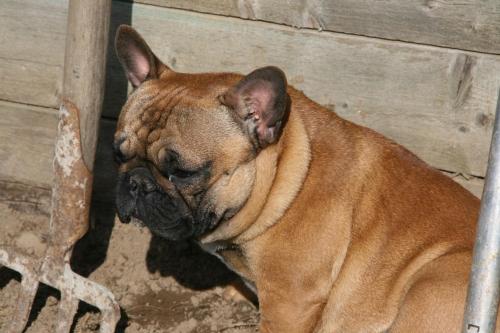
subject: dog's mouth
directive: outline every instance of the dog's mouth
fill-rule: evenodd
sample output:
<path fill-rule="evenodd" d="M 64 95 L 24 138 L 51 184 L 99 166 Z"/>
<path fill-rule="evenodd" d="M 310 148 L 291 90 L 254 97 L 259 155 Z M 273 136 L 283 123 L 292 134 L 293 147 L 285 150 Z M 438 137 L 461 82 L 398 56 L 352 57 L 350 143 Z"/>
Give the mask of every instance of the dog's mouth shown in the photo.
<path fill-rule="evenodd" d="M 127 172 L 120 174 L 117 188 L 116 205 L 118 216 L 122 223 L 133 223 L 141 227 L 147 226 L 153 233 L 168 239 L 177 240 L 199 237 L 208 232 L 215 229 L 219 224 L 230 219 L 236 214 L 236 210 L 226 210 L 221 214 L 217 214 L 211 209 L 197 210 L 194 214 L 174 187 L 171 191 L 164 190 L 155 180 L 148 168 L 140 167 Z"/>
<path fill-rule="evenodd" d="M 179 240 L 189 238 L 194 236 L 196 231 L 193 222 L 193 217 L 189 208 L 177 191 L 174 189 L 168 192 L 158 185 L 150 171 L 144 167 L 139 167 L 124 173 L 120 174 L 117 189 L 116 202 L 116 206 L 119 219 L 124 223 L 129 223 L 133 221 L 141 226 L 146 226 L 153 232 L 162 237 L 173 240 Z"/>

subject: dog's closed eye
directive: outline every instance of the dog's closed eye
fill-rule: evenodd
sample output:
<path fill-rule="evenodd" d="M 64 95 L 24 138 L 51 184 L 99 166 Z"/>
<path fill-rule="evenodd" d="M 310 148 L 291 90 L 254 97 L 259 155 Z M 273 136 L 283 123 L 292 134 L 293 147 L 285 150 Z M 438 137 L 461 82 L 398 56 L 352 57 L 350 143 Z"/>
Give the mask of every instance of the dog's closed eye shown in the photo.
<path fill-rule="evenodd" d="M 169 173 L 169 178 L 173 177 L 183 179 L 189 178 L 197 174 L 197 171 L 186 170 L 178 168 L 176 168 Z"/>

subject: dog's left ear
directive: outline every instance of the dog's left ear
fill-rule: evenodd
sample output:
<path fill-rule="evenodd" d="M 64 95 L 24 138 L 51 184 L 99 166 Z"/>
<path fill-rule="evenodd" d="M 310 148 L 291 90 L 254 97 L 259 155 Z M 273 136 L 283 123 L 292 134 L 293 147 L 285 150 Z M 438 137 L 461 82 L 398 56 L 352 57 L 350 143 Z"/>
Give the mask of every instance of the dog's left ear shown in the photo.
<path fill-rule="evenodd" d="M 126 74 L 128 79 L 135 88 L 148 79 L 155 79 L 159 77 L 162 72 L 169 68 L 156 57 L 147 44 L 137 31 L 127 25 L 121 25 L 117 31 L 115 39 L 115 48 L 117 56 Z"/>
<path fill-rule="evenodd" d="M 220 96 L 221 103 L 229 107 L 235 111 L 244 123 L 252 140 L 262 149 L 277 142 L 287 121 L 290 110 L 290 98 L 287 92 L 287 83 L 285 75 L 279 68 L 270 66 L 258 69 L 252 72 L 242 79 L 238 84 L 227 91 L 224 95 Z"/>

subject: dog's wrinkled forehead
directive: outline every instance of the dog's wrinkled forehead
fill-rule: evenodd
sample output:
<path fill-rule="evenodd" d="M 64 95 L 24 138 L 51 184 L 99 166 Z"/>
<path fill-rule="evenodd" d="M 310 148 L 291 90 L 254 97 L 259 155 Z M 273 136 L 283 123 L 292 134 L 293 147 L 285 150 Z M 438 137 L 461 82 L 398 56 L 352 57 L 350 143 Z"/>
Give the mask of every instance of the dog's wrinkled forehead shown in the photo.
<path fill-rule="evenodd" d="M 214 154 L 213 150 L 218 149 L 218 143 L 226 145 L 231 140 L 241 141 L 244 137 L 239 123 L 235 121 L 233 112 L 221 104 L 218 97 L 222 94 L 232 85 L 241 78 L 237 75 L 228 74 L 212 75 L 201 75 L 173 73 L 168 77 L 146 82 L 136 89 L 129 97 L 121 112 L 115 137 L 115 142 L 119 142 L 121 152 L 129 157 L 136 156 L 156 162 L 161 154 L 160 149 L 167 147 L 173 150 L 190 151 L 189 155 L 198 157 L 201 161 L 193 161 L 194 164 L 201 163 L 203 159 Z"/>

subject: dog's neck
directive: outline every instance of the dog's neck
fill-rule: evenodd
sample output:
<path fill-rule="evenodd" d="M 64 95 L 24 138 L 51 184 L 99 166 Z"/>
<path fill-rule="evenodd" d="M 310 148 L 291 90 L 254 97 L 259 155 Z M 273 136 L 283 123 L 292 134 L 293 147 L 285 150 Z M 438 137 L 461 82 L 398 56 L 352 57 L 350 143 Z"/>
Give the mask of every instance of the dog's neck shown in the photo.
<path fill-rule="evenodd" d="M 303 122 L 299 113 L 292 110 L 282 136 L 278 143 L 263 150 L 254 161 L 249 163 L 255 163 L 256 175 L 253 190 L 244 207 L 231 219 L 223 223 L 214 231 L 201 239 L 201 243 L 205 244 L 223 240 L 231 240 L 232 243 L 241 244 L 258 236 L 279 221 L 298 193 L 302 186 L 306 176 L 311 157 L 309 139 Z"/>

